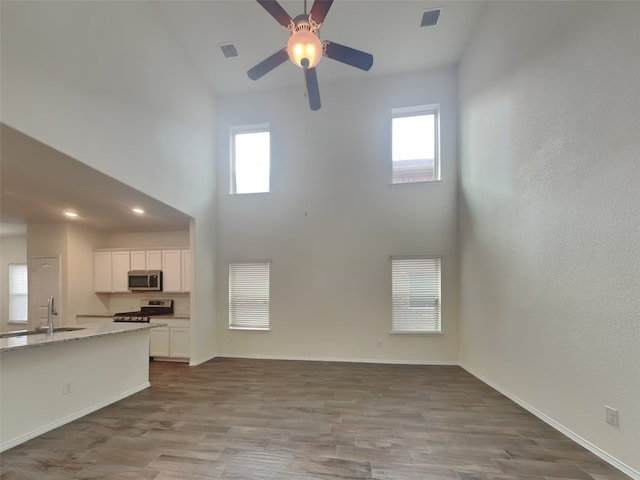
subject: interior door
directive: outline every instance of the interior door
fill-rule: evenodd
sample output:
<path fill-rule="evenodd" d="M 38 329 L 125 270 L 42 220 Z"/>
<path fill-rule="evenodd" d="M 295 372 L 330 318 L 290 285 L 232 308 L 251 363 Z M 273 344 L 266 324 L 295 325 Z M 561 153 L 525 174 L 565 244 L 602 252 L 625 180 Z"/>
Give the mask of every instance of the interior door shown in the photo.
<path fill-rule="evenodd" d="M 47 318 L 48 300 L 50 296 L 54 296 L 55 311 L 59 313 L 61 304 L 60 257 L 56 256 L 54 257 L 34 257 L 32 263 L 32 283 L 31 285 L 33 293 L 33 322 L 32 327 L 35 328 L 43 323 L 46 324 Z M 54 325 L 59 326 L 59 320 L 54 315 L 53 320 Z"/>

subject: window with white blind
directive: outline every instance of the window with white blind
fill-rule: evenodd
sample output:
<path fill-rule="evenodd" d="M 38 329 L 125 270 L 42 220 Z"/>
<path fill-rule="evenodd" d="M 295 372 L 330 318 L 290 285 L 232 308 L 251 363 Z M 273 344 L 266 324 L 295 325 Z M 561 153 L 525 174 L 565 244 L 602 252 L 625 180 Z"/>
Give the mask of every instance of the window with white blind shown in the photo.
<path fill-rule="evenodd" d="M 426 256 L 393 256 L 392 261 L 392 333 L 441 333 L 441 258 Z"/>
<path fill-rule="evenodd" d="M 27 323 L 28 319 L 28 270 L 26 264 L 8 264 L 9 279 L 8 283 L 9 291 L 9 322 Z"/>
<path fill-rule="evenodd" d="M 270 191 L 270 137 L 269 126 L 265 124 L 260 125 L 236 126 L 231 128 L 230 149 L 231 154 L 230 177 L 230 194 L 236 194 L 265 193 Z"/>
<path fill-rule="evenodd" d="M 427 182 L 440 180 L 439 149 L 439 107 L 432 105 L 392 109 L 392 184 Z"/>
<path fill-rule="evenodd" d="M 270 265 L 269 261 L 260 261 L 248 262 L 235 262 L 229 264 L 229 328 L 236 329 L 263 330 L 269 330 L 269 315 Z"/>

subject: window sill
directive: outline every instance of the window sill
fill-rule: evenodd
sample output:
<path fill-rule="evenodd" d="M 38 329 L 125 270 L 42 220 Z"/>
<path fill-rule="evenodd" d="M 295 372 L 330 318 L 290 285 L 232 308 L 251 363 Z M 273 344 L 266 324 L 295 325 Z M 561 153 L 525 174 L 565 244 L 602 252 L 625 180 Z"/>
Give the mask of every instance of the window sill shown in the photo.
<path fill-rule="evenodd" d="M 266 328 L 246 327 L 229 327 L 228 330 L 243 331 L 256 331 L 269 332 L 271 328 Z"/>
<path fill-rule="evenodd" d="M 390 188 L 394 188 L 406 186 L 423 186 L 435 184 L 442 184 L 444 180 L 440 179 L 439 180 L 421 181 L 411 182 L 389 183 Z"/>
<path fill-rule="evenodd" d="M 23 326 L 28 324 L 28 321 L 20 321 L 10 320 L 6 323 L 8 323 L 8 325 L 23 325 Z"/>
<path fill-rule="evenodd" d="M 434 335 L 436 336 L 440 336 L 444 335 L 443 332 L 419 331 L 393 331 L 393 330 L 389 333 L 392 335 L 425 335 L 430 336 Z"/>

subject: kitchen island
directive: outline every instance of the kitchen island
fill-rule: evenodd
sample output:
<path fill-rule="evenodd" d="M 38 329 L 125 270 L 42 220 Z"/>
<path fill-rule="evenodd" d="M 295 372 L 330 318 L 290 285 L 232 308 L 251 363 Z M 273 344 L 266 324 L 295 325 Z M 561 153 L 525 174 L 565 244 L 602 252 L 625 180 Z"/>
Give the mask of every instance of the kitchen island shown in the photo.
<path fill-rule="evenodd" d="M 112 323 L 77 325 L 78 330 L 57 332 L 52 335 L 42 334 L 14 336 L 0 339 L 0 452 L 5 450 L 149 387 L 149 343 L 150 329 L 160 325 L 145 323 Z"/>

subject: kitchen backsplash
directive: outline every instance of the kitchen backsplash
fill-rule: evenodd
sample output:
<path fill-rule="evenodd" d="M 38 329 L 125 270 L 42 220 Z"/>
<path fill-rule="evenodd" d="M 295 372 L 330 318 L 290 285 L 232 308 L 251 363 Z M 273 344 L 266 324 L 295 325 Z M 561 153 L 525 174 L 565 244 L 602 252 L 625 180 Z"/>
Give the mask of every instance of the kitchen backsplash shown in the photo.
<path fill-rule="evenodd" d="M 190 311 L 190 295 L 187 293 L 178 293 L 148 292 L 142 293 L 117 293 L 109 294 L 109 312 L 114 313 L 140 310 L 140 301 L 143 299 L 174 299 L 174 314 L 189 315 Z"/>

